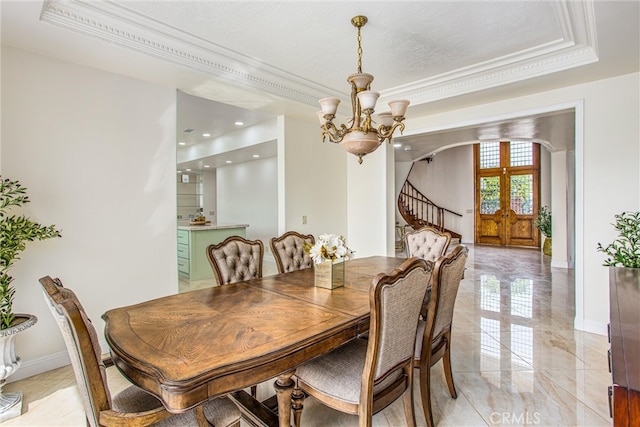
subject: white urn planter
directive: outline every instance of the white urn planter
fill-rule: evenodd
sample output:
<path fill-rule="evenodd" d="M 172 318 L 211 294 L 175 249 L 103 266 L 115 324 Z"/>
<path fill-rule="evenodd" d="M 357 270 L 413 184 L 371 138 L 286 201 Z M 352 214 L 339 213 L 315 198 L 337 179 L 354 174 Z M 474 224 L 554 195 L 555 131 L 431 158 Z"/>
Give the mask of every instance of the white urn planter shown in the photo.
<path fill-rule="evenodd" d="M 0 368 L 0 422 L 19 416 L 22 412 L 22 392 L 2 393 L 2 389 L 8 377 L 17 371 L 21 363 L 21 359 L 15 355 L 15 348 L 14 346 L 15 338 L 19 332 L 23 331 L 34 325 L 37 321 L 37 317 L 33 315 L 23 314 L 16 314 L 14 326 L 6 329 L 0 330 L 0 355 L 1 359 Z"/>

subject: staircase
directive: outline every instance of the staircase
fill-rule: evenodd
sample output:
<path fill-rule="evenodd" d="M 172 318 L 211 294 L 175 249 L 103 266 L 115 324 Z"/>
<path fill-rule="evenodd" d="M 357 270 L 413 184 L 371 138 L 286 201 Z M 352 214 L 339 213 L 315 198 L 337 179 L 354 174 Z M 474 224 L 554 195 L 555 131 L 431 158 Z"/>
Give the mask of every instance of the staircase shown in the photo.
<path fill-rule="evenodd" d="M 455 241 L 460 242 L 462 236 L 458 233 L 446 228 L 445 223 L 445 216 L 452 215 L 462 217 L 462 215 L 437 205 L 430 200 L 418 190 L 406 179 L 398 198 L 398 208 L 401 215 L 407 223 L 414 229 L 418 229 L 425 226 L 430 226 L 436 228 L 441 231 L 445 231 L 451 234 L 452 240 L 451 245 L 452 247 Z"/>

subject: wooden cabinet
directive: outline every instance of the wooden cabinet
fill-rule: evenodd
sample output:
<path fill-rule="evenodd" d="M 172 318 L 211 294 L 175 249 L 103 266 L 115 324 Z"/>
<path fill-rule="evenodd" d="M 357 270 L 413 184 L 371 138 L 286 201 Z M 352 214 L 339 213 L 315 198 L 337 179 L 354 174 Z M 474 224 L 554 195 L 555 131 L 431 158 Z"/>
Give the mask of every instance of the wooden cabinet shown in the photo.
<path fill-rule="evenodd" d="M 640 269 L 630 269 L 615 267 L 610 267 L 610 314 L 609 337 L 610 344 L 609 357 L 609 363 L 612 376 L 612 385 L 609 391 L 614 427 L 623 427 L 640 426 L 640 279 Z"/>
<path fill-rule="evenodd" d="M 204 226 L 190 226 L 178 227 L 177 233 L 177 242 L 178 270 L 180 277 L 186 278 L 192 280 L 213 279 L 213 272 L 206 256 L 206 247 L 211 244 L 219 243 L 228 237 L 233 236 L 237 236 L 246 237 L 246 224 L 238 224 L 240 225 Z"/>

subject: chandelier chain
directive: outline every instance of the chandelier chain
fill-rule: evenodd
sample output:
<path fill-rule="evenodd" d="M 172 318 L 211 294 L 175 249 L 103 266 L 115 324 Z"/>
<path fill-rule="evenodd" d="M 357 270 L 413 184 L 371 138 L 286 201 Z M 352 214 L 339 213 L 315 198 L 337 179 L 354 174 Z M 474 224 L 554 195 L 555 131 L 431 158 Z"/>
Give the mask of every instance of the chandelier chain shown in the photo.
<path fill-rule="evenodd" d="M 357 29 L 357 41 L 358 47 L 357 51 L 358 57 L 358 73 L 362 73 L 362 54 L 361 39 L 362 41 L 361 33 L 361 29 L 359 26 Z"/>

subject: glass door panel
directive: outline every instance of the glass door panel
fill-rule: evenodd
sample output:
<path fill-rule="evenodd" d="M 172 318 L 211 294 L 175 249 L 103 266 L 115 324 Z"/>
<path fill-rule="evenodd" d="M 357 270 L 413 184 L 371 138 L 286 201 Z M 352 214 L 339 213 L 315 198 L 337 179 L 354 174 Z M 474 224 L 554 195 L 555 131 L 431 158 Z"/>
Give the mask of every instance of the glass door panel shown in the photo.
<path fill-rule="evenodd" d="M 480 177 L 480 198 L 481 214 L 493 214 L 500 209 L 500 177 L 496 176 L 492 176 L 488 177 Z"/>

